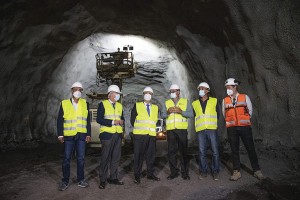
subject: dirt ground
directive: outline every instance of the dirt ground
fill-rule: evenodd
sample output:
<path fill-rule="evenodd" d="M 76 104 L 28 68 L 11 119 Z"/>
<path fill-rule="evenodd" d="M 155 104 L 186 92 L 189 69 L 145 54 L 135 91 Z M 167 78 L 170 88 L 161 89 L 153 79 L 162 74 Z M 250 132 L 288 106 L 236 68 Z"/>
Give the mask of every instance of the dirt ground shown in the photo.
<path fill-rule="evenodd" d="M 58 191 L 58 184 L 62 175 L 61 168 L 61 164 L 63 153 L 63 146 L 58 144 L 47 144 L 39 145 L 35 148 L 30 148 L 1 152 L 0 169 L 0 200 L 13 199 L 28 199 L 32 200 L 45 199 L 112 199 L 116 200 L 121 199 L 143 200 L 164 199 L 176 200 L 183 199 L 191 200 L 196 199 L 220 199 L 224 200 L 243 199 L 250 200 L 258 199 L 262 200 L 269 199 L 299 199 L 300 195 L 299 178 L 299 171 L 291 170 L 287 162 L 271 159 L 267 156 L 259 155 L 259 159 L 263 173 L 269 178 L 261 182 L 253 177 L 247 170 L 249 163 L 246 155 L 242 155 L 242 160 L 245 165 L 242 171 L 242 179 L 236 182 L 229 181 L 230 173 L 230 164 L 223 161 L 221 165 L 220 180 L 215 182 L 210 175 L 204 180 L 198 180 L 198 164 L 197 151 L 191 149 L 189 154 L 190 160 L 190 174 L 191 180 L 187 181 L 179 177 L 173 180 L 167 180 L 166 177 L 170 174 L 166 154 L 166 143 L 161 141 L 157 143 L 158 155 L 156 162 L 156 175 L 162 179 L 158 182 L 150 181 L 143 177 L 140 185 L 133 184 L 133 170 L 132 172 L 133 161 L 132 148 L 127 146 L 122 149 L 123 153 L 120 164 L 120 179 L 126 183 L 122 186 L 110 185 L 103 191 L 98 188 L 99 182 L 98 171 L 100 156 L 100 148 L 88 148 L 85 163 L 85 175 L 89 184 L 89 188 L 81 188 L 77 186 L 76 179 L 76 159 L 72 159 L 71 170 L 71 185 L 66 191 Z"/>

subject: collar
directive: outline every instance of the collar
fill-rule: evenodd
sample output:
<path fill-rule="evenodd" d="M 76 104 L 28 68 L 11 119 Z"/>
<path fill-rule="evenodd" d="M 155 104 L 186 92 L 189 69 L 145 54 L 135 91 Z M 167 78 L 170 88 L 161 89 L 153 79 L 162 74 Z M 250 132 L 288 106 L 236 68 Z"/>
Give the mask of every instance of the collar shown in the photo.
<path fill-rule="evenodd" d="M 181 98 L 180 96 L 177 100 L 176 102 L 175 99 L 170 99 L 174 102 L 175 106 L 179 101 Z"/>
<path fill-rule="evenodd" d="M 109 99 L 107 100 L 112 104 L 117 103 L 115 102 L 114 102 Z"/>
<path fill-rule="evenodd" d="M 77 104 L 79 103 L 79 101 L 78 99 L 78 103 L 76 103 L 73 97 L 71 99 L 72 104 Z"/>
<path fill-rule="evenodd" d="M 232 100 L 233 98 L 237 99 L 239 95 L 238 91 L 235 97 L 231 96 L 230 97 Z"/>
<path fill-rule="evenodd" d="M 208 98 L 204 101 L 201 100 L 201 97 L 199 97 L 199 101 L 201 102 L 205 102 L 209 100 L 210 97 L 208 95 Z"/>

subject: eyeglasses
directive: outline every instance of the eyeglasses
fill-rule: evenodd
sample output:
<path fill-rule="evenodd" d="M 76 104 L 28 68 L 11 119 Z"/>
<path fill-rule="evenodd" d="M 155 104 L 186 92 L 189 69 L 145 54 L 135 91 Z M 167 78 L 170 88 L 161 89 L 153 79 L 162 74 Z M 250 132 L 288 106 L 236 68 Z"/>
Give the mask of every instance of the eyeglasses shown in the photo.
<path fill-rule="evenodd" d="M 169 93 L 174 93 L 180 90 L 170 90 Z"/>
<path fill-rule="evenodd" d="M 77 87 L 76 87 L 72 88 L 72 90 L 73 92 L 78 91 L 82 92 L 83 90 L 84 89 Z"/>

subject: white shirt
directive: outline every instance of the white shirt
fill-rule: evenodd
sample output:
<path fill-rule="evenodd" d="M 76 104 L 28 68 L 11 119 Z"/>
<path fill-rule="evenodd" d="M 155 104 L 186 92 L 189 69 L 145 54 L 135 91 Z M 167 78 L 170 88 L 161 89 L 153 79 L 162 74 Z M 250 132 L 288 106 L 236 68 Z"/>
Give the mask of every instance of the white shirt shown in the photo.
<path fill-rule="evenodd" d="M 249 97 L 247 96 L 249 95 L 245 95 L 246 97 L 246 102 L 247 106 L 250 116 L 251 118 L 252 116 L 253 110 L 251 101 Z M 225 105 L 224 100 L 223 98 L 222 105 L 222 113 L 225 119 Z M 237 93 L 235 99 L 236 97 L 236 101 L 237 101 L 239 93 Z M 234 97 L 230 96 L 232 102 L 233 102 L 233 98 Z M 235 103 L 234 108 L 236 105 Z"/>
<path fill-rule="evenodd" d="M 78 106 L 78 103 L 75 102 L 73 98 L 72 99 L 72 104 L 75 110 L 77 110 Z"/>
<path fill-rule="evenodd" d="M 109 99 L 108 100 L 112 105 L 115 109 L 114 105 L 116 105 L 116 101 L 115 103 Z M 114 124 L 114 120 L 112 120 L 112 127 Z"/>
<path fill-rule="evenodd" d="M 144 104 L 146 108 L 147 111 L 147 103 L 149 105 L 149 109 L 151 113 L 151 103 L 148 103 L 144 102 Z"/>

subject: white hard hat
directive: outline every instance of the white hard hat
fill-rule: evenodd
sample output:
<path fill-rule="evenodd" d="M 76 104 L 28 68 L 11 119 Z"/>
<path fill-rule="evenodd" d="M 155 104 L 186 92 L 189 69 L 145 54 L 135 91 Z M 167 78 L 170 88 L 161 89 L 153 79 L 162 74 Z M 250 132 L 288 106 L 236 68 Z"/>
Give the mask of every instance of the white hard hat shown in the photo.
<path fill-rule="evenodd" d="M 108 88 L 108 92 L 106 93 L 112 92 L 112 91 L 117 93 L 122 94 L 120 91 L 119 87 L 116 85 L 110 85 Z"/>
<path fill-rule="evenodd" d="M 239 81 L 234 78 L 228 78 L 225 82 L 225 86 L 232 85 L 239 85 L 240 83 L 240 81 Z"/>
<path fill-rule="evenodd" d="M 178 85 L 176 84 L 172 84 L 169 89 L 170 90 L 179 90 L 180 89 Z"/>
<path fill-rule="evenodd" d="M 203 82 L 202 82 L 198 85 L 197 89 L 201 88 L 199 87 L 204 87 L 208 89 L 209 91 L 210 88 L 208 84 L 209 83 Z"/>
<path fill-rule="evenodd" d="M 142 91 L 145 92 L 151 92 L 153 95 L 153 91 L 151 87 L 144 87 L 146 88 Z"/>
<path fill-rule="evenodd" d="M 80 82 L 76 82 L 72 84 L 74 85 L 71 86 L 71 89 L 75 87 L 78 87 L 83 89 L 83 87 L 81 83 Z"/>

